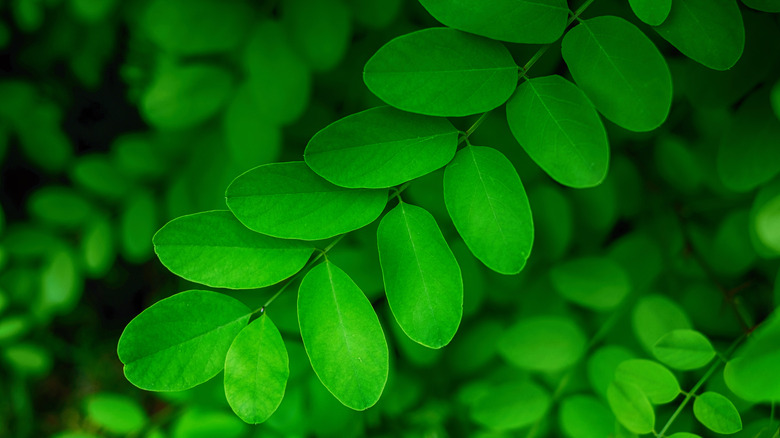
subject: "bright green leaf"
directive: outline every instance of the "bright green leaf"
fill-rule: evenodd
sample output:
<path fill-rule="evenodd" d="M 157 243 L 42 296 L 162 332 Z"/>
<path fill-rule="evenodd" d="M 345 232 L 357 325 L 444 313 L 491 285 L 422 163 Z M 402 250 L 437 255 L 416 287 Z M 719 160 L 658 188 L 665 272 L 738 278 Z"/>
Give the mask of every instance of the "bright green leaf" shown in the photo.
<path fill-rule="evenodd" d="M 442 234 L 434 218 L 423 208 L 401 202 L 384 216 L 378 228 L 378 248 L 388 304 L 399 325 L 412 340 L 431 348 L 440 348 L 450 342 L 458 329 L 463 311 L 463 286 L 460 267 Z"/>
<path fill-rule="evenodd" d="M 191 290 L 182 292 L 157 302 L 134 318 L 125 328 L 120 338 L 117 349 L 118 355 L 123 364 L 126 378 L 139 388 L 154 391 L 178 391 L 191 388 L 207 381 L 222 371 L 228 350 L 236 335 L 246 326 L 251 312 L 249 308 L 237 300 L 222 294 L 208 291 Z"/>
<path fill-rule="evenodd" d="M 609 385 L 614 379 L 615 371 L 621 362 L 635 358 L 635 354 L 631 350 L 619 345 L 610 344 L 602 347 L 590 354 L 587 360 L 587 374 L 589 382 L 596 393 L 602 396 L 606 396 L 606 392 Z"/>
<path fill-rule="evenodd" d="M 269 286 L 290 277 L 302 268 L 313 251 L 313 247 L 301 241 L 278 239 L 253 232 L 245 227 L 228 211 L 211 211 L 184 216 L 173 220 L 161 228 L 153 238 L 154 248 L 161 262 L 172 272 L 188 280 L 214 287 L 222 287 L 236 289 L 247 289 Z"/>
<path fill-rule="evenodd" d="M 642 132 L 655 129 L 665 121 L 670 109 L 672 98 L 671 74 L 664 58 L 652 42 L 636 26 L 621 18 L 613 16 L 602 16 L 582 21 L 565 35 L 562 44 L 562 54 L 575 81 L 605 117 L 620 126 L 629 130 Z"/>
<path fill-rule="evenodd" d="M 670 13 L 672 5 L 672 0 L 628 0 L 631 8 L 636 16 L 645 23 L 652 26 L 657 26 L 663 23 Z"/>
<path fill-rule="evenodd" d="M 484 393 L 475 400 L 471 409 L 471 417 L 477 423 L 494 430 L 509 430 L 522 428 L 528 426 L 541 419 L 549 410 L 551 403 L 551 396 L 544 388 L 529 379 L 518 382 L 513 382 L 499 385 Z"/>
<path fill-rule="evenodd" d="M 139 432 L 148 422 L 148 418 L 139 403 L 134 400 L 122 395 L 107 393 L 98 393 L 88 398 L 86 405 L 87 415 L 91 421 L 108 431 L 115 434 L 126 435 Z"/>
<path fill-rule="evenodd" d="M 67 313 L 76 305 L 83 289 L 83 283 L 75 257 L 69 250 L 63 249 L 53 253 L 46 263 L 41 273 L 41 287 L 40 304 L 44 309 L 61 313 Z"/>
<path fill-rule="evenodd" d="M 640 343 L 646 350 L 651 352 L 654 345 L 662 336 L 675 329 L 691 329 L 691 324 L 686 312 L 676 303 L 663 295 L 650 294 L 643 297 L 637 302 L 634 308 L 632 316 L 632 323 L 634 331 Z"/>
<path fill-rule="evenodd" d="M 686 432 L 679 432 L 669 436 L 669 438 L 702 438 L 698 435 Z"/>
<path fill-rule="evenodd" d="M 387 190 L 347 189 L 332 184 L 313 172 L 302 162 L 288 162 L 263 165 L 250 170 L 239 176 L 231 183 L 226 192 L 227 205 L 239 220 L 251 230 L 271 236 L 288 239 L 318 240 L 355 230 L 373 222 L 382 212 L 387 201 Z"/>
<path fill-rule="evenodd" d="M 371 92 L 388 104 L 402 110 L 434 116 L 465 116 L 489 111 L 501 105 L 510 97 L 516 86 L 518 68 L 509 52 L 501 43 L 448 28 L 429 28 L 407 34 L 393 39 L 378 50 L 367 62 L 364 69 L 364 82 Z"/>
<path fill-rule="evenodd" d="M 631 383 L 639 387 L 653 404 L 663 404 L 668 403 L 675 399 L 680 393 L 680 388 L 678 380 L 670 370 L 655 361 L 643 359 L 631 359 L 620 363 L 615 370 L 614 377 L 616 381 Z"/>
<path fill-rule="evenodd" d="M 503 274 L 516 274 L 522 270 L 531 251 L 534 237 L 533 223 L 530 206 L 521 181 L 512 163 L 498 151 L 489 147 L 468 146 L 457 153 L 455 158 L 446 168 L 444 178 L 444 196 L 447 209 L 457 230 L 474 255 L 492 270 Z"/>
<path fill-rule="evenodd" d="M 507 120 L 514 136 L 532 159 L 554 179 L 562 184 L 577 188 L 591 187 L 600 184 L 606 176 L 609 162 L 609 145 L 604 127 L 593 105 L 586 95 L 575 85 L 558 75 L 529 79 L 521 84 L 507 103 Z"/>
<path fill-rule="evenodd" d="M 247 425 L 242 422 L 234 414 L 220 410 L 216 410 L 195 405 L 188 408 L 179 416 L 171 428 L 171 438 L 209 438 L 213 437 L 226 438 L 245 438 L 247 435 Z"/>
<path fill-rule="evenodd" d="M 568 397 L 561 402 L 559 412 L 559 420 L 561 428 L 567 437 L 576 438 L 602 438 L 611 436 L 614 429 L 615 418 L 611 411 L 598 399 L 591 395 L 574 395 Z"/>
<path fill-rule="evenodd" d="M 234 339 L 226 355 L 224 381 L 226 399 L 234 412 L 247 423 L 256 424 L 264 422 L 275 412 L 282 400 L 289 375 L 288 355 L 280 333 L 268 316 L 264 314 L 243 329 Z"/>
<path fill-rule="evenodd" d="M 282 0 L 280 6 L 281 23 L 286 27 L 291 43 L 303 57 L 314 71 L 327 71 L 333 69 L 342 59 L 346 53 L 350 43 L 351 31 L 350 11 L 342 0 Z"/>
<path fill-rule="evenodd" d="M 670 332 L 660 338 L 653 347 L 653 353 L 656 358 L 662 362 L 673 368 L 681 370 L 690 370 L 700 368 L 706 365 L 715 357 L 716 353 L 708 338 L 698 331 L 683 329 L 678 329 Z"/>
<path fill-rule="evenodd" d="M 458 132 L 447 119 L 412 114 L 385 106 L 370 109 L 341 119 L 327 126 L 311 138 L 304 153 L 305 160 L 312 170 L 327 180 L 339 186 L 353 188 L 383 188 L 397 185 L 429 173 L 447 164 L 456 153 Z"/>
<path fill-rule="evenodd" d="M 693 411 L 696 418 L 705 426 L 714 432 L 721 434 L 732 434 L 742 430 L 742 421 L 739 413 L 731 401 L 721 394 L 713 392 L 706 392 L 697 396 L 693 405 Z"/>
<path fill-rule="evenodd" d="M 2 358 L 6 363 L 17 375 L 35 377 L 41 377 L 49 375 L 52 369 L 53 359 L 49 350 L 35 344 L 24 342 L 20 342 L 4 348 L 2 351 Z"/>
<path fill-rule="evenodd" d="M 563 33 L 568 17 L 568 7 L 565 0 L 502 0 L 487 2 L 476 0 L 447 1 L 443 0 L 420 0 L 420 2 L 435 19 L 447 26 L 463 31 L 494 39 L 516 43 L 533 44 L 543 44 L 555 42 Z"/>
<path fill-rule="evenodd" d="M 652 405 L 643 391 L 636 384 L 616 380 L 607 388 L 607 400 L 613 412 L 621 424 L 630 431 L 639 434 L 651 433 L 654 429 L 655 419 L 655 414 Z"/>
<path fill-rule="evenodd" d="M 734 358 L 727 363 L 724 372 L 724 378 L 728 388 L 741 398 L 752 401 L 780 401 L 780 380 L 777 373 L 777 365 L 780 361 L 780 349 L 776 348 L 780 341 L 780 313 L 776 310 L 760 327 L 753 332 L 746 342 L 734 354 Z"/>
<path fill-rule="evenodd" d="M 556 291 L 565 298 L 575 303 L 597 311 L 607 311 L 613 309 L 621 303 L 631 290 L 630 280 L 624 269 L 616 262 L 609 258 L 603 257 L 582 257 L 554 266 L 550 271 L 551 282 Z"/>
<path fill-rule="evenodd" d="M 522 369 L 540 372 L 554 372 L 564 370 L 577 362 L 584 354 L 587 340 L 581 328 L 568 318 L 557 316 L 538 316 L 522 319 L 507 330 L 499 340 L 499 352 L 510 363 Z"/>
<path fill-rule="evenodd" d="M 327 260 L 313 268 L 307 273 L 300 285 L 297 308 L 301 335 L 313 369 L 325 387 L 346 406 L 355 410 L 365 410 L 377 402 L 387 381 L 389 366 L 389 356 L 387 344 L 381 325 L 370 303 L 350 277 L 339 268 Z"/>
<path fill-rule="evenodd" d="M 736 0 L 673 0 L 671 11 L 667 19 L 655 29 L 661 36 L 685 55 L 709 68 L 716 70 L 727 70 L 734 66 L 741 56 L 744 48 L 745 38 L 745 31 L 740 11 Z"/>
<path fill-rule="evenodd" d="M 99 278 L 105 275 L 111 268 L 116 257 L 116 252 L 113 231 L 111 222 L 106 217 L 97 217 L 85 228 L 81 242 L 81 259 L 85 274 L 93 278 Z"/>

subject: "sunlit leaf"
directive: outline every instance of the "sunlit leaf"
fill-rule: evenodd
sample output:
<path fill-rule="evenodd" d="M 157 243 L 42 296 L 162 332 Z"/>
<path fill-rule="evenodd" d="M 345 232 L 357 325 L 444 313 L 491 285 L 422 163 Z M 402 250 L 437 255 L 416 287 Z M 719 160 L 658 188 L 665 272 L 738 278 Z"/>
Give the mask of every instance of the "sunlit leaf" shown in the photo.
<path fill-rule="evenodd" d="M 677 379 L 672 372 L 662 365 L 654 361 L 643 359 L 631 359 L 620 363 L 615 370 L 614 377 L 616 381 L 624 382 L 634 384 L 642 390 L 652 404 L 663 404 L 668 403 L 675 399 L 680 393 L 680 387 Z"/>
<path fill-rule="evenodd" d="M 656 358 L 662 362 L 673 368 L 683 370 L 690 370 L 700 368 L 706 365 L 715 357 L 716 353 L 708 338 L 698 331 L 681 329 L 683 330 L 673 330 L 660 338 L 653 347 L 653 353 Z"/>
<path fill-rule="evenodd" d="M 632 323 L 634 331 L 641 344 L 647 351 L 651 352 L 654 345 L 662 336 L 673 330 L 680 329 L 691 329 L 690 319 L 682 308 L 678 304 L 666 297 L 661 295 L 651 294 L 643 297 L 637 302 L 634 308 L 632 316 Z"/>
<path fill-rule="evenodd" d="M 138 402 L 126 396 L 115 394 L 102 392 L 94 395 L 88 398 L 86 404 L 86 409 L 88 418 L 99 426 L 112 433 L 117 434 L 130 434 L 139 432 L 148 422 L 148 417 Z"/>
<path fill-rule="evenodd" d="M 475 400 L 471 409 L 471 416 L 474 421 L 493 430 L 506 430 L 519 429 L 532 424 L 544 416 L 550 408 L 551 402 L 551 397 L 547 391 L 538 384 L 530 380 L 524 380 L 519 382 L 515 382 L 499 385 L 486 392 Z"/>
<path fill-rule="evenodd" d="M 696 418 L 706 427 L 714 432 L 721 434 L 732 434 L 742 430 L 742 421 L 739 413 L 730 400 L 721 394 L 713 392 L 706 392 L 696 396 L 693 406 L 693 411 Z"/>
<path fill-rule="evenodd" d="M 587 339 L 581 328 L 568 318 L 556 316 L 538 316 L 522 319 L 506 331 L 499 341 L 499 352 L 510 363 L 522 369 L 540 372 L 556 372 L 567 368 L 576 363 L 584 354 Z"/>
<path fill-rule="evenodd" d="M 645 434 L 653 431 L 655 423 L 655 414 L 652 405 L 643 391 L 636 384 L 616 380 L 607 388 L 607 400 L 613 412 L 620 423 L 630 431 L 639 434 Z"/>

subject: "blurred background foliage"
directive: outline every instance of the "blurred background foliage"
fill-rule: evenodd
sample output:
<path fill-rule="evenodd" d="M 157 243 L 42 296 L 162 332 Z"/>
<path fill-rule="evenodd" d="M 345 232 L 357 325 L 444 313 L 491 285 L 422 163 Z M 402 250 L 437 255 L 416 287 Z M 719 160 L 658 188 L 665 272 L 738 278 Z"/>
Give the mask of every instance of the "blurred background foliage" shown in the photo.
<path fill-rule="evenodd" d="M 408 340 L 388 312 L 376 252 L 376 223 L 352 234 L 332 252 L 332 259 L 352 276 L 375 304 L 392 347 L 390 379 L 378 406 L 360 414 L 344 407 L 323 388 L 311 370 L 298 334 L 294 293 L 285 293 L 268 309 L 285 337 L 292 371 L 283 404 L 266 424 L 249 427 L 227 407 L 220 377 L 181 394 L 138 391 L 124 379 L 115 344 L 127 322 L 155 301 L 191 286 L 167 273 L 152 255 L 151 235 L 172 217 L 224 207 L 224 189 L 238 174 L 263 163 L 299 160 L 310 136 L 342 116 L 381 104 L 362 84 L 362 68 L 368 58 L 388 40 L 411 31 L 438 25 L 415 0 L 0 0 L 0 395 L 0 436 L 79 438 L 102 436 L 162 437 L 347 436 L 515 436 L 496 430 L 502 417 L 526 408 L 505 389 L 517 385 L 542 385 L 566 402 L 531 425 L 537 435 L 568 433 L 582 404 L 613 425 L 615 421 L 602 398 L 612 370 L 622 359 L 647 356 L 660 330 L 694 327 L 709 336 L 720 349 L 768 316 L 780 298 L 774 287 L 780 253 L 780 187 L 775 164 L 751 181 L 728 181 L 730 158 L 718 158 L 724 142 L 758 148 L 780 144 L 780 122 L 769 106 L 769 90 L 778 80 L 780 29 L 777 16 L 741 7 L 747 33 L 745 52 L 733 70 L 711 71 L 684 57 L 633 16 L 626 1 L 596 0 L 584 16 L 616 14 L 642 27 L 666 56 L 674 77 L 675 102 L 668 121 L 654 133 L 631 133 L 606 122 L 613 149 L 608 180 L 594 189 L 572 190 L 553 183 L 523 152 L 496 110 L 471 137 L 472 143 L 497 147 L 513 161 L 528 191 L 536 228 L 535 251 L 521 275 L 505 277 L 488 271 L 471 256 L 449 220 L 441 195 L 441 170 L 416 181 L 407 189 L 409 198 L 435 215 L 463 270 L 465 290 L 464 321 L 451 347 L 431 351 Z M 505 346 L 501 336 L 536 314 L 564 316 L 592 342 L 573 346 L 564 363 L 516 364 L 517 356 L 536 357 L 540 345 Z M 575 296 L 581 288 L 609 289 L 624 302 L 613 312 L 593 312 Z M 731 396 L 742 412 L 747 432 L 764 426 L 769 409 Z M 565 73 L 558 50 L 549 50 L 534 68 L 533 76 Z M 256 307 L 274 290 L 226 292 Z M 518 63 L 530 58 L 539 46 L 508 44 Z M 683 414 L 671 430 L 695 430 L 691 413 Z M 721 376 L 707 385 L 729 394 Z M 683 374 L 683 388 L 689 388 L 698 376 Z M 659 418 L 668 417 L 675 405 L 659 407 Z M 780 93 L 775 85 L 775 111 L 780 113 Z M 540 371 L 537 383 L 528 383 L 527 374 Z M 557 371 L 580 361 L 571 374 Z M 571 396 L 592 387 L 593 396 Z M 472 120 L 454 120 L 464 127 Z"/>

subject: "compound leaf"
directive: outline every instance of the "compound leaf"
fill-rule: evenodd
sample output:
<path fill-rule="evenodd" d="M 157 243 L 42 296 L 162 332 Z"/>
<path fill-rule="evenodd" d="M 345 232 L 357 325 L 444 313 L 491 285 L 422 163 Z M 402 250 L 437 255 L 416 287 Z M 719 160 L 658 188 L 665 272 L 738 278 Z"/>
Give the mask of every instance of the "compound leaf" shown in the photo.
<path fill-rule="evenodd" d="M 672 0 L 629 0 L 630 6 L 636 16 L 645 23 L 652 26 L 657 26 L 661 24 L 667 19 L 672 7 Z"/>
<path fill-rule="evenodd" d="M 521 320 L 505 332 L 498 342 L 499 353 L 510 363 L 522 369 L 541 372 L 554 372 L 563 370 L 576 363 L 584 353 L 587 340 L 582 329 L 568 318 L 557 316 L 537 316 Z"/>
<path fill-rule="evenodd" d="M 228 211 L 210 211 L 180 217 L 171 221 L 160 229 L 153 238 L 154 248 L 162 264 L 175 274 L 185 279 L 210 286 L 237 289 L 259 288 L 271 285 L 290 277 L 302 268 L 313 251 L 313 247 L 301 241 L 278 239 L 253 232 L 245 227 Z"/>
<path fill-rule="evenodd" d="M 642 434 L 650 433 L 653 431 L 655 422 L 655 414 L 652 406 L 648 398 L 642 390 L 636 384 L 615 380 L 610 385 L 607 390 L 607 400 L 610 407 L 620 423 L 627 429 L 633 433 Z"/>
<path fill-rule="evenodd" d="M 621 303 L 631 290 L 630 279 L 624 269 L 616 262 L 609 258 L 603 257 L 584 257 L 566 262 L 553 267 L 550 271 L 551 282 L 556 291 L 565 298 L 575 303 L 597 311 L 605 311 L 613 309 Z"/>
<path fill-rule="evenodd" d="M 584 93 L 575 85 L 558 75 L 529 79 L 521 84 L 507 103 L 506 109 L 508 124 L 514 136 L 532 159 L 554 179 L 562 184 L 577 188 L 593 187 L 601 183 L 606 176 L 609 160 L 609 147 L 605 128 L 593 105 Z"/>
<path fill-rule="evenodd" d="M 355 410 L 365 410 L 377 402 L 387 381 L 389 366 L 389 356 L 387 343 L 377 316 L 368 300 L 360 289 L 346 273 L 329 261 L 325 261 L 310 270 L 301 282 L 297 304 L 299 324 L 302 338 L 313 369 L 324 386 L 344 405 Z"/>
<path fill-rule="evenodd" d="M 534 231 L 530 205 L 521 181 L 511 162 L 497 150 L 488 147 L 468 146 L 457 153 L 456 157 L 446 168 L 444 176 L 444 197 L 447 210 L 456 228 L 473 254 L 489 268 L 503 274 L 516 274 L 522 270 L 531 251 L 534 237 Z"/>
<path fill-rule="evenodd" d="M 379 255 L 388 303 L 399 325 L 412 340 L 431 348 L 439 348 L 450 343 L 458 328 L 463 314 L 463 286 L 460 267 L 432 215 L 422 208 L 402 202 L 384 216 L 379 226 L 377 234 Z"/>
<path fill-rule="evenodd" d="M 703 367 L 707 364 L 715 357 L 716 353 L 708 338 L 698 331 L 686 329 L 678 329 L 670 332 L 660 338 L 653 347 L 653 353 L 656 358 L 662 362 L 673 368 L 681 370 L 691 370 Z"/>
<path fill-rule="evenodd" d="M 400 184 L 424 175 L 446 165 L 456 153 L 458 132 L 447 119 L 412 114 L 385 106 L 370 109 L 341 119 L 329 125 L 313 136 L 307 145 L 304 154 L 305 161 L 313 171 L 332 183 L 343 187 L 354 188 L 384 188 Z"/>
<path fill-rule="evenodd" d="M 227 188 L 226 199 L 228 207 L 245 226 L 254 231 L 271 236 L 287 239 L 315 240 L 328 238 L 360 228 L 375 220 L 383 212 L 387 199 L 387 190 L 348 189 L 334 185 L 313 172 L 304 162 L 287 162 L 263 165 L 252 169 L 237 177 Z"/>
<path fill-rule="evenodd" d="M 736 408 L 730 400 L 721 394 L 714 392 L 706 392 L 696 396 L 693 406 L 693 411 L 696 418 L 706 427 L 714 432 L 721 434 L 732 434 L 742 430 L 742 423 L 740 415 Z"/>
<path fill-rule="evenodd" d="M 499 42 L 448 28 L 429 28 L 407 34 L 393 39 L 378 50 L 367 62 L 364 69 L 364 82 L 371 92 L 388 104 L 402 110 L 434 116 L 465 116 L 485 112 L 500 106 L 510 97 L 516 86 L 518 68 L 508 50 Z"/>
<path fill-rule="evenodd" d="M 665 121 L 671 107 L 672 95 L 671 74 L 664 58 L 649 38 L 635 26 L 624 19 L 613 16 L 602 16 L 585 20 L 565 34 L 562 44 L 562 55 L 575 81 L 605 117 L 625 129 L 642 132 L 655 129 Z"/>
<path fill-rule="evenodd" d="M 281 334 L 268 316 L 264 314 L 247 326 L 236 336 L 227 353 L 225 364 L 224 384 L 227 401 L 235 413 L 247 423 L 256 424 L 264 422 L 276 411 L 282 400 L 289 375 L 288 355 Z"/>
<path fill-rule="evenodd" d="M 178 391 L 188 389 L 203 383 L 217 375 L 224 368 L 226 355 L 234 339 L 247 323 L 251 312 L 249 308 L 234 298 L 215 292 L 192 290 L 179 293 L 156 303 L 138 315 L 127 325 L 120 338 L 117 349 L 119 358 L 124 365 L 124 372 L 127 379 L 141 389 L 156 391 Z"/>
<path fill-rule="evenodd" d="M 680 388 L 678 380 L 671 371 L 662 365 L 654 361 L 645 359 L 630 359 L 620 363 L 615 370 L 614 379 L 623 382 L 631 383 L 639 387 L 653 404 L 660 404 L 669 403 L 680 394 Z"/>

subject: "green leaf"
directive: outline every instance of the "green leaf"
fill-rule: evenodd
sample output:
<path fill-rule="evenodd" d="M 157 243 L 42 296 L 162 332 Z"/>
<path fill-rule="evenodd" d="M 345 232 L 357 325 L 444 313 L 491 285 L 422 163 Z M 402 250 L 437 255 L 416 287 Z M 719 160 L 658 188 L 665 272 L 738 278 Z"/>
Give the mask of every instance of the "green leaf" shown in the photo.
<path fill-rule="evenodd" d="M 224 384 L 227 401 L 235 413 L 247 423 L 256 424 L 264 422 L 276 411 L 282 400 L 289 375 L 288 355 L 280 333 L 269 317 L 263 313 L 259 318 L 248 325 L 235 337 L 227 353 L 225 364 Z"/>
<path fill-rule="evenodd" d="M 256 100 L 253 93 L 245 83 L 236 93 L 225 111 L 223 118 L 226 145 L 233 162 L 242 170 L 248 169 L 254 166 L 276 161 L 281 153 L 282 145 L 282 135 L 280 127 L 270 122 L 265 118 L 257 117 L 262 107 Z"/>
<path fill-rule="evenodd" d="M 615 422 L 615 418 L 609 408 L 604 405 L 602 401 L 591 395 L 572 395 L 563 400 L 560 405 L 559 414 L 560 427 L 566 436 L 576 438 L 602 438 L 611 436 L 614 431 Z"/>
<path fill-rule="evenodd" d="M 102 278 L 112 267 L 116 257 L 116 252 L 113 231 L 111 222 L 105 217 L 98 216 L 85 228 L 81 242 L 81 258 L 83 267 L 86 275 L 95 278 Z"/>
<path fill-rule="evenodd" d="M 619 345 L 610 344 L 602 347 L 590 354 L 587 360 L 587 375 L 591 386 L 597 394 L 605 397 L 608 386 L 614 379 L 615 371 L 621 362 L 635 358 L 635 354 L 631 350 Z"/>
<path fill-rule="evenodd" d="M 159 226 L 157 216 L 158 215 L 156 201 L 151 192 L 144 190 L 127 197 L 123 206 L 119 222 L 119 229 L 121 248 L 124 258 L 133 263 L 140 263 L 146 261 L 152 254 L 152 241 L 156 228 Z"/>
<path fill-rule="evenodd" d="M 691 324 L 689 318 L 683 309 L 676 303 L 663 295 L 651 294 L 643 297 L 637 302 L 634 308 L 632 316 L 632 325 L 635 333 L 640 343 L 647 351 L 651 352 L 654 345 L 662 336 L 675 329 L 691 329 Z"/>
<path fill-rule="evenodd" d="M 566 34 L 562 43 L 562 55 L 575 81 L 605 117 L 625 129 L 641 132 L 655 129 L 665 121 L 670 109 L 672 98 L 671 74 L 664 58 L 652 42 L 635 26 L 622 18 L 611 16 L 603 16 L 583 21 Z"/>
<path fill-rule="evenodd" d="M 760 11 L 767 12 L 780 12 L 780 0 L 742 0 L 742 3 L 749 7 Z"/>
<path fill-rule="evenodd" d="M 713 392 L 706 392 L 697 396 L 693 405 L 693 411 L 696 418 L 706 427 L 714 432 L 721 434 L 732 434 L 742 430 L 742 422 L 739 413 L 731 401 L 723 395 Z"/>
<path fill-rule="evenodd" d="M 27 207 L 32 216 L 47 224 L 69 228 L 73 228 L 86 223 L 94 211 L 93 205 L 77 191 L 71 188 L 62 186 L 47 186 L 36 191 L 27 199 Z"/>
<path fill-rule="evenodd" d="M 528 79 L 521 84 L 507 103 L 507 119 L 512 133 L 531 158 L 554 179 L 561 184 L 577 188 L 593 187 L 601 183 L 606 176 L 609 162 L 609 145 L 604 127 L 593 105 L 584 93 L 575 85 L 558 75 Z"/>
<path fill-rule="evenodd" d="M 342 0 L 282 0 L 280 6 L 281 21 L 287 30 L 291 43 L 304 58 L 314 71 L 327 71 L 333 69 L 344 57 L 350 44 L 351 32 L 350 10 Z"/>
<path fill-rule="evenodd" d="M 182 292 L 157 302 L 134 318 L 125 328 L 119 340 L 117 350 L 120 361 L 124 364 L 125 377 L 134 385 L 142 389 L 154 391 L 178 391 L 188 389 L 210 380 L 223 369 L 227 352 L 236 335 L 247 325 L 251 310 L 238 300 L 219 293 L 196 290 Z"/>
<path fill-rule="evenodd" d="M 660 338 L 653 347 L 653 353 L 656 358 L 662 362 L 673 368 L 681 370 L 691 370 L 700 368 L 706 365 L 715 357 L 716 353 L 708 338 L 698 331 L 683 329 L 678 329 L 670 332 Z"/>
<path fill-rule="evenodd" d="M 231 438 L 243 438 L 247 436 L 248 426 L 231 413 L 220 410 L 211 409 L 196 405 L 186 408 L 171 428 L 170 438 L 203 438 L 210 437 Z"/>
<path fill-rule="evenodd" d="M 351 188 L 384 188 L 400 184 L 427 174 L 447 164 L 455 154 L 458 142 L 458 132 L 447 119 L 412 114 L 385 106 L 370 109 L 341 119 L 329 125 L 313 136 L 307 145 L 304 154 L 305 161 L 312 170 L 327 180 L 339 186 Z"/>
<path fill-rule="evenodd" d="M 327 260 L 308 271 L 300 286 L 297 306 L 301 336 L 313 369 L 325 387 L 344 405 L 355 410 L 365 410 L 377 402 L 387 381 L 389 366 L 389 356 L 387 344 L 381 325 L 370 303 L 350 277 L 339 268 Z"/>
<path fill-rule="evenodd" d="M 501 43 L 448 28 L 428 28 L 397 37 L 380 48 L 365 64 L 363 79 L 369 90 L 386 103 L 401 110 L 436 116 L 465 116 L 489 111 L 501 105 L 509 98 L 516 87 L 518 68 L 508 50 Z"/>
<path fill-rule="evenodd" d="M 620 423 L 627 429 L 633 433 L 642 434 L 650 433 L 654 430 L 655 418 L 655 414 L 652 405 L 643 391 L 636 384 L 616 380 L 607 388 L 607 400 L 610 407 Z"/>
<path fill-rule="evenodd" d="M 559 316 L 536 316 L 530 318 L 522 319 L 507 330 L 499 340 L 499 352 L 508 362 L 522 369 L 533 371 L 550 373 L 564 370 L 579 361 L 585 351 L 587 340 L 584 333 L 580 327 L 568 318 Z"/>
<path fill-rule="evenodd" d="M 332 184 L 310 170 L 303 161 L 268 164 L 251 169 L 233 180 L 226 192 L 227 206 L 244 225 L 254 231 L 279 238 L 313 240 L 324 239 L 358 229 L 372 222 L 382 213 L 387 201 L 387 190 L 347 189 Z"/>
<path fill-rule="evenodd" d="M 598 311 L 606 311 L 611 310 L 618 306 L 629 293 L 631 289 L 630 279 L 625 271 L 618 263 L 607 257 L 582 257 L 554 266 L 550 271 L 551 282 L 555 290 L 565 298 L 579 305 Z"/>
<path fill-rule="evenodd" d="M 503 384 L 486 391 L 475 400 L 471 408 L 471 418 L 477 423 L 494 430 L 509 430 L 522 428 L 530 425 L 541 419 L 548 411 L 552 402 L 550 394 L 542 387 L 528 378 L 522 381 Z"/>
<path fill-rule="evenodd" d="M 767 402 L 780 401 L 780 381 L 777 377 L 777 365 L 780 361 L 780 351 L 777 347 L 780 342 L 780 312 L 776 311 L 764 321 L 759 328 L 754 331 L 744 344 L 734 354 L 734 358 L 727 363 L 724 372 L 724 378 L 728 388 L 741 398 L 757 402 L 763 401 Z"/>
<path fill-rule="evenodd" d="M 304 242 L 278 239 L 253 232 L 245 227 L 228 211 L 210 211 L 180 217 L 171 221 L 160 229 L 154 237 L 154 249 L 162 264 L 175 274 L 188 280 L 210 286 L 237 289 L 259 288 L 275 284 L 295 274 L 304 266 L 314 249 Z"/>
<path fill-rule="evenodd" d="M 99 196 L 109 199 L 116 199 L 126 195 L 130 188 L 130 182 L 120 170 L 111 161 L 108 155 L 104 154 L 90 154 L 81 156 L 72 168 L 70 173 L 71 177 L 76 183 Z"/>
<path fill-rule="evenodd" d="M 459 326 L 463 311 L 463 286 L 460 267 L 442 234 L 434 218 L 423 208 L 399 201 L 399 205 L 385 215 L 380 223 L 377 234 L 378 248 L 388 304 L 399 325 L 412 340 L 431 348 L 440 348 L 451 341 Z"/>
<path fill-rule="evenodd" d="M 698 435 L 686 432 L 679 432 L 669 436 L 669 438 L 702 438 Z"/>
<path fill-rule="evenodd" d="M 82 293 L 83 283 L 75 257 L 68 249 L 62 249 L 53 253 L 44 266 L 41 273 L 41 280 L 40 306 L 47 311 L 54 311 L 60 313 L 67 313 L 75 307 Z"/>
<path fill-rule="evenodd" d="M 457 153 L 455 158 L 446 168 L 444 178 L 444 197 L 447 209 L 457 230 L 474 255 L 492 270 L 504 274 L 515 274 L 521 271 L 525 265 L 533 244 L 534 232 L 531 210 L 523 185 L 512 163 L 498 151 L 489 147 L 468 146 Z"/>
<path fill-rule="evenodd" d="M 744 48 L 745 40 L 745 31 L 740 11 L 736 0 L 673 0 L 671 12 L 668 17 L 660 26 L 655 28 L 659 35 L 670 43 L 686 56 L 703 65 L 715 70 L 727 70 L 734 66 L 741 56 Z"/>
<path fill-rule="evenodd" d="M 107 393 L 98 393 L 88 398 L 86 405 L 86 409 L 88 418 L 99 426 L 112 433 L 122 435 L 126 435 L 139 432 L 148 422 L 148 418 L 139 403 L 134 400 L 122 395 Z"/>
<path fill-rule="evenodd" d="M 652 26 L 657 26 L 661 24 L 667 19 L 672 7 L 672 0 L 628 0 L 631 8 L 636 16 L 645 23 Z"/>
<path fill-rule="evenodd" d="M 620 363 L 615 370 L 614 379 L 621 382 L 634 384 L 642 390 L 652 404 L 663 404 L 668 403 L 675 399 L 680 393 L 680 388 L 678 380 L 670 370 L 655 361 L 643 359 L 630 359 Z"/>
<path fill-rule="evenodd" d="M 443 0 L 420 0 L 420 2 L 433 17 L 444 25 L 463 31 L 494 39 L 516 43 L 533 44 L 545 44 L 555 42 L 563 33 L 568 19 L 568 7 L 565 0 L 502 0 L 487 2 L 476 0 L 447 1 Z"/>

